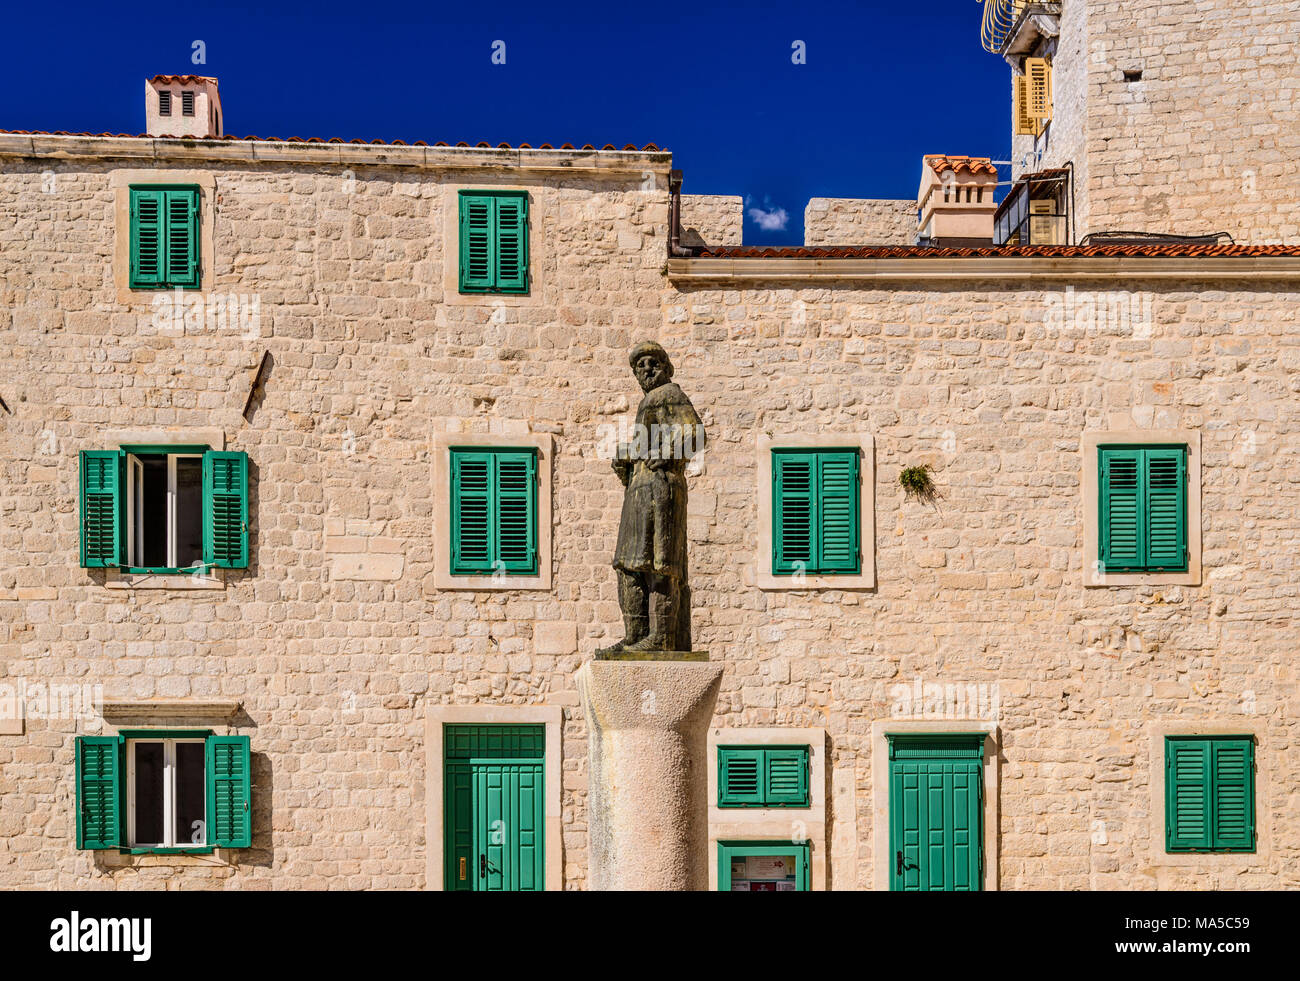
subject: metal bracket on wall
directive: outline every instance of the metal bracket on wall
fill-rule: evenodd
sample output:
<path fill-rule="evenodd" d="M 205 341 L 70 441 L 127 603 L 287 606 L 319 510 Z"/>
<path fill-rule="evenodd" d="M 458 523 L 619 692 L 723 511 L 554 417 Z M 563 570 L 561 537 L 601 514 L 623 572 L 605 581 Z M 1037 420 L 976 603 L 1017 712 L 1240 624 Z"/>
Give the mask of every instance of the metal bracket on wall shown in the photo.
<path fill-rule="evenodd" d="M 263 354 L 258 365 L 251 374 L 249 391 L 242 412 L 245 419 L 249 421 L 249 414 L 258 391 L 263 389 L 272 363 L 271 353 L 267 348 Z"/>

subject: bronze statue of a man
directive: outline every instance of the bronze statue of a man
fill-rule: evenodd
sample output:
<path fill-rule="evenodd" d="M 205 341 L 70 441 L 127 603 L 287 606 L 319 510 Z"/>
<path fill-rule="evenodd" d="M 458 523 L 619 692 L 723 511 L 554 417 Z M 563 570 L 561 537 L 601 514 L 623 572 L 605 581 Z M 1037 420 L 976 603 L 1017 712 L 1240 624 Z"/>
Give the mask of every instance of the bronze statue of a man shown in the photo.
<path fill-rule="evenodd" d="M 638 344 L 628 356 L 633 372 L 645 395 L 637 410 L 632 442 L 619 444 L 612 466 L 626 489 L 613 565 L 618 577 L 618 594 L 625 625 L 625 639 L 597 652 L 598 659 L 625 651 L 690 651 L 691 641 L 686 535 L 687 491 L 685 472 L 690 457 L 704 449 L 704 428 L 690 400 L 671 379 L 675 369 L 662 346 L 649 341 Z"/>

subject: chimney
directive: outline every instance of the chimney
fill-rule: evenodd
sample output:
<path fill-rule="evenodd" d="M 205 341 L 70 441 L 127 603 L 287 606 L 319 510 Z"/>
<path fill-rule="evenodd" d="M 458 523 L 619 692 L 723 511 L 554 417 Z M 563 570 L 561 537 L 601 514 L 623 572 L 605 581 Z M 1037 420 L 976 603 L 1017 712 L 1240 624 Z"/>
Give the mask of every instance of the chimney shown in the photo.
<path fill-rule="evenodd" d="M 146 81 L 146 133 L 154 137 L 218 138 L 224 135 L 217 78 L 192 75 L 156 75 Z"/>
<path fill-rule="evenodd" d="M 941 155 L 927 155 L 923 157 L 921 179 L 918 195 L 919 220 L 916 244 L 942 247 L 991 246 L 993 238 L 997 171 L 990 158 Z"/>

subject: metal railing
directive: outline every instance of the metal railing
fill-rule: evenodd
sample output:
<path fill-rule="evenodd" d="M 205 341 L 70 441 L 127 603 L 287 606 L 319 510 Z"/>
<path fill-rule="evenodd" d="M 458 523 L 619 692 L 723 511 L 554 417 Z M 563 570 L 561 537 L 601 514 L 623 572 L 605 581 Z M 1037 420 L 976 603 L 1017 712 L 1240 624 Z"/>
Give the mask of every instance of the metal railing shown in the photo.
<path fill-rule="evenodd" d="M 981 36 L 982 44 L 985 50 L 994 53 L 999 53 L 1011 28 L 1015 23 L 1020 14 L 1028 4 L 1029 0 L 982 0 L 984 8 Z"/>

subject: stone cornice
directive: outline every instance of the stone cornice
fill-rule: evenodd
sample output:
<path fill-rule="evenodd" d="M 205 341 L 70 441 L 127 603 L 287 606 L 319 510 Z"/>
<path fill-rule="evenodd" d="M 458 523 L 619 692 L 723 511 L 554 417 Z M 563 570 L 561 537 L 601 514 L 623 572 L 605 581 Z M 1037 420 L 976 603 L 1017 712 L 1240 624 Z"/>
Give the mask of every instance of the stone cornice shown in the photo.
<path fill-rule="evenodd" d="M 200 163 L 275 163 L 336 168 L 379 166 L 432 170 L 519 171 L 553 175 L 578 173 L 591 176 L 666 175 L 672 165 L 670 151 L 442 147 L 381 144 L 321 143 L 263 140 L 191 140 L 166 138 L 24 134 L 0 134 L 0 156 L 68 160 L 113 160 L 192 165 Z"/>

